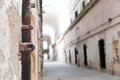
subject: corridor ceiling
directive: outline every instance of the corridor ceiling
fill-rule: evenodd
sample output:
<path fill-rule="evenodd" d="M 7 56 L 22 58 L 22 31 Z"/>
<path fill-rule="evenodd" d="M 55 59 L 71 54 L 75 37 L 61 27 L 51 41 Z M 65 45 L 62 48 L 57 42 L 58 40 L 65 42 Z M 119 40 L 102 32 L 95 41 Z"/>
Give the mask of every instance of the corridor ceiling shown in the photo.
<path fill-rule="evenodd" d="M 67 28 L 69 24 L 69 19 L 68 14 L 67 10 L 68 12 L 67 8 L 69 0 L 43 0 L 43 6 L 42 4 L 43 10 L 43 36 L 49 36 L 50 38 L 51 44 L 54 44 L 57 39 L 58 38 L 62 35 Z"/>

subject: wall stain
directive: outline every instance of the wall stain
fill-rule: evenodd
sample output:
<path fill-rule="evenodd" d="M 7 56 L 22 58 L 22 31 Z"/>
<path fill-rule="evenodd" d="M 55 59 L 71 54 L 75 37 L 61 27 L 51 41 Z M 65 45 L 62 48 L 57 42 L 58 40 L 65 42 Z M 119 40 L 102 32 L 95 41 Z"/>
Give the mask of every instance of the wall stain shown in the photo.
<path fill-rule="evenodd" d="M 119 43 L 119 41 L 114 39 L 113 37 L 113 42 L 112 43 L 114 48 L 117 48 Z"/>
<path fill-rule="evenodd" d="M 31 52 L 31 80 L 36 80 L 36 56 L 35 52 L 36 54 L 35 50 Z M 35 16 L 33 15 L 31 15 L 31 25 L 33 28 L 33 34 L 31 34 L 32 38 L 31 36 L 31 42 L 34 43 L 33 41 L 35 41 L 33 37 L 35 37 L 32 35 L 36 32 L 34 32 L 35 28 Z M 32 41 L 32 39 L 33 39 L 33 40 Z"/>
<path fill-rule="evenodd" d="M 31 24 L 34 28 L 35 24 L 35 16 L 33 15 L 31 15 Z"/>
<path fill-rule="evenodd" d="M 118 36 L 120 39 L 120 31 L 118 31 Z"/>
<path fill-rule="evenodd" d="M 113 37 L 113 42 L 112 42 L 114 50 L 115 50 L 115 56 L 113 58 L 113 63 L 116 64 L 116 63 L 120 64 L 120 56 L 118 54 L 118 49 L 119 41 L 114 39 Z M 120 35 L 120 31 L 118 35 L 119 37 Z"/>

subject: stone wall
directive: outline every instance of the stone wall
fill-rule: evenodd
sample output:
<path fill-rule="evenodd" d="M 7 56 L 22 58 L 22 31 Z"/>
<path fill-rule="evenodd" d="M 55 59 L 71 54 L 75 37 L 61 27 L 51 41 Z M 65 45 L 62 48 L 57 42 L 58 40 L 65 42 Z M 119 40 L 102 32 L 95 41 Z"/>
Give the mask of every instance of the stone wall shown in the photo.
<path fill-rule="evenodd" d="M 21 58 L 21 53 L 19 51 L 19 45 L 22 41 L 21 42 L 22 34 L 21 36 L 22 20 L 22 0 L 0 0 L 0 34 L 0 68 L 0 80 L 21 80 L 22 69 Z M 37 79 L 41 80 L 42 70 L 41 66 L 42 56 L 41 58 L 42 50 L 42 21 L 41 6 L 40 0 L 33 0 L 29 3 L 35 3 L 35 8 L 31 8 L 31 25 L 33 26 L 33 30 L 31 32 L 31 44 L 32 42 L 35 46 L 35 50 L 31 52 L 31 80 L 39 80 Z"/>
<path fill-rule="evenodd" d="M 31 8 L 31 14 L 32 12 L 31 17 L 31 25 L 33 26 L 33 30 L 31 32 L 31 42 L 35 45 L 35 49 L 36 50 L 32 51 L 31 56 L 31 80 L 41 80 L 42 78 L 42 24 L 41 17 L 42 19 L 41 13 L 42 15 L 41 10 L 41 4 L 39 3 L 42 3 L 38 0 L 35 0 L 30 3 L 35 3 L 35 8 Z"/>
<path fill-rule="evenodd" d="M 21 80 L 21 65 L 20 56 L 17 55 L 21 54 L 19 52 L 19 44 L 21 40 L 21 16 L 22 0 L 20 0 L 18 3 L 18 0 L 0 0 L 0 20 L 1 18 L 0 23 L 0 38 L 1 36 L 0 41 L 0 80 Z"/>
<path fill-rule="evenodd" d="M 105 71 L 107 71 L 113 73 L 119 74 L 120 72 L 120 68 L 117 67 L 120 65 L 119 61 L 120 63 L 119 41 L 120 23 L 120 10 L 119 12 L 120 6 L 120 1 L 116 0 L 108 0 L 110 1 L 104 0 L 100 0 L 95 4 L 94 4 L 90 10 L 88 12 L 84 13 L 86 15 L 83 15 L 81 19 L 77 21 L 77 22 L 73 27 L 73 28 L 68 31 L 65 35 L 64 39 L 65 45 L 65 50 L 67 54 L 67 62 L 69 62 L 69 50 L 70 50 L 72 57 L 73 55 L 71 64 L 75 64 L 75 49 L 76 47 L 79 53 L 78 56 L 78 65 L 83 66 L 85 66 L 84 61 L 84 53 L 83 46 L 86 45 L 87 47 L 87 59 L 88 65 L 85 67 L 91 68 L 98 69 L 96 70 L 101 70 L 100 63 L 99 43 L 99 40 L 103 39 L 105 44 L 104 48 L 105 50 L 105 57 L 106 67 Z"/>

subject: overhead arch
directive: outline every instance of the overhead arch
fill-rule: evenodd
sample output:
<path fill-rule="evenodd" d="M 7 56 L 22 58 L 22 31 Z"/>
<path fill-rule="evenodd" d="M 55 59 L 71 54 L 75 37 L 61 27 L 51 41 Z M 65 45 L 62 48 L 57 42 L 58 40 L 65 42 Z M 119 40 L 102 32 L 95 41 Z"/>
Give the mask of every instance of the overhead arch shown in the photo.
<path fill-rule="evenodd" d="M 51 39 L 49 35 L 43 35 L 43 41 L 47 41 L 49 45 L 50 43 L 51 45 Z"/>
<path fill-rule="evenodd" d="M 43 18 L 43 33 L 49 35 L 51 39 L 51 43 L 54 44 L 57 39 L 64 33 L 65 29 L 67 29 L 69 21 L 69 19 L 67 17 L 68 15 L 66 11 L 67 7 L 67 4 L 69 0 L 43 0 L 43 13 L 44 11 Z"/>
<path fill-rule="evenodd" d="M 51 44 L 54 44 L 55 40 L 55 31 L 53 27 L 52 29 L 52 27 L 48 25 L 44 25 L 43 28 L 43 36 L 46 35 L 50 37 Z"/>

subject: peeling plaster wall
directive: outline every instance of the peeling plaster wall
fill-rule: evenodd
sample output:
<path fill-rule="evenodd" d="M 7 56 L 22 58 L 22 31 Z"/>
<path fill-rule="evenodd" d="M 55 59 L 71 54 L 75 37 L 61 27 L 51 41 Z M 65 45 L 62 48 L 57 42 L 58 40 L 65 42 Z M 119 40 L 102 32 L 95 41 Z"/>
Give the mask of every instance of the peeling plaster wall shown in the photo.
<path fill-rule="evenodd" d="M 19 43 L 21 39 L 21 16 L 22 0 L 20 0 L 18 3 L 18 0 L 0 0 L 0 20 L 1 18 L 0 23 L 0 38 L 1 36 L 0 41 L 0 80 L 20 80 L 21 78 L 21 61 L 19 59 L 21 58 L 18 56 L 19 52 Z"/>
<path fill-rule="evenodd" d="M 101 70 L 100 66 L 99 53 L 99 43 L 98 43 L 100 39 L 104 39 L 105 43 L 105 53 L 106 63 L 106 67 L 105 71 L 110 72 L 110 73 L 119 75 L 120 73 L 120 49 L 120 28 L 120 1 L 118 0 L 108 0 L 110 1 L 104 0 L 100 0 L 86 13 L 85 14 L 77 23 L 65 36 L 64 38 L 65 46 L 65 50 L 67 54 L 67 62 L 69 62 L 69 50 L 71 50 L 71 55 L 74 56 L 75 56 L 74 50 L 75 46 L 78 50 L 79 52 L 79 60 L 78 58 L 79 63 L 77 63 L 81 66 L 85 66 L 84 63 L 84 58 L 83 45 L 86 44 L 87 48 L 87 54 L 88 68 L 93 68 L 99 70 Z M 75 57 L 72 57 L 72 64 L 75 64 Z"/>
<path fill-rule="evenodd" d="M 42 56 L 41 58 L 42 54 L 42 45 L 41 47 L 42 43 L 42 40 L 41 35 L 42 37 L 41 27 L 42 29 L 41 23 L 41 19 L 40 18 L 42 17 L 39 16 L 40 10 L 38 10 L 38 6 L 40 9 L 40 4 L 39 4 L 35 2 L 40 2 L 36 0 L 32 0 L 32 4 L 33 3 L 37 4 L 35 6 L 35 8 L 31 8 L 31 14 L 32 12 L 31 19 L 31 25 L 33 26 L 33 30 L 31 32 L 31 42 L 35 45 L 35 49 L 36 50 L 32 51 L 31 56 L 31 80 L 41 80 L 42 78 L 42 69 L 41 68 L 42 64 L 41 66 L 42 62 Z"/>
<path fill-rule="evenodd" d="M 19 50 L 19 44 L 21 41 L 21 35 L 22 15 L 22 0 L 0 0 L 0 20 L 1 18 L 0 25 L 0 58 L 0 80 L 21 80 L 21 56 L 17 56 L 20 55 Z M 42 57 L 41 57 L 42 52 L 41 47 L 42 49 L 42 37 L 41 39 L 42 34 L 41 30 L 42 26 L 41 27 L 42 22 L 40 18 L 42 18 L 39 13 L 40 13 L 39 6 L 41 5 L 37 3 L 36 4 L 36 0 L 33 0 L 33 3 L 35 3 L 35 8 L 32 8 L 31 11 L 32 15 L 31 16 L 31 24 L 33 27 L 33 29 L 31 33 L 31 42 L 35 45 L 35 49 L 31 54 L 31 80 L 39 80 L 37 79 L 41 80 L 42 71 L 41 66 Z M 39 2 L 38 0 L 37 2 Z M 39 60 L 38 58 L 39 56 Z"/>

